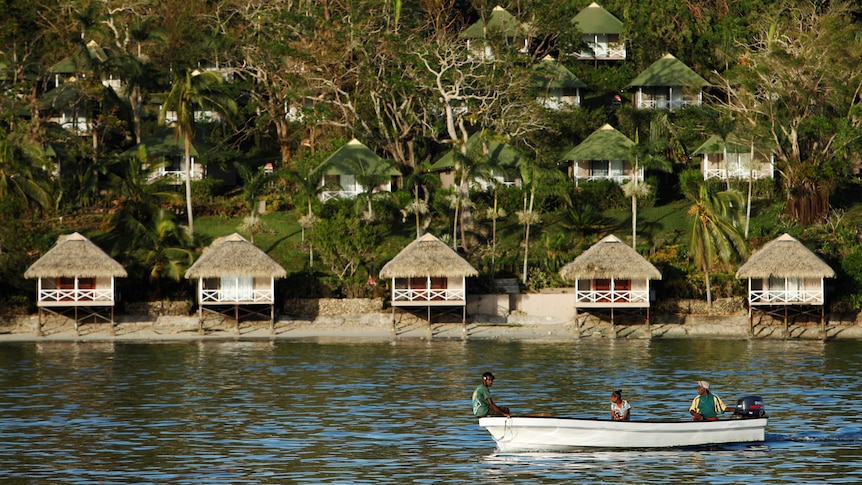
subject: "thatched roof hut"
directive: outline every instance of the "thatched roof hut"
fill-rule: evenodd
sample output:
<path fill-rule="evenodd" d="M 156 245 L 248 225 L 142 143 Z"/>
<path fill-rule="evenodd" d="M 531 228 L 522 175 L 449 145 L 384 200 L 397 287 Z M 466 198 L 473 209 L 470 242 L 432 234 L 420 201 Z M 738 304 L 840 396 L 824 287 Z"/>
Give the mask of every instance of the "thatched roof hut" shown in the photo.
<path fill-rule="evenodd" d="M 478 272 L 472 265 L 436 237 L 430 234 L 425 234 L 412 242 L 387 263 L 383 267 L 379 272 L 381 278 L 445 277 L 449 278 L 456 277 L 477 276 Z"/>
<path fill-rule="evenodd" d="M 78 232 L 60 236 L 56 244 L 38 260 L 27 269 L 23 275 L 27 278 L 55 278 L 62 277 L 71 278 L 126 277 L 127 273 L 123 266 Z"/>
<path fill-rule="evenodd" d="M 815 278 L 834 277 L 835 273 L 833 269 L 815 254 L 787 233 L 769 242 L 749 258 L 739 269 L 736 274 L 737 279 L 760 278 Z"/>
<path fill-rule="evenodd" d="M 586 279 L 651 279 L 658 280 L 662 278 L 660 271 L 632 248 L 613 235 L 609 235 L 591 247 L 561 269 L 560 274 L 563 279 L 571 281 Z"/>
<path fill-rule="evenodd" d="M 283 278 L 287 274 L 283 267 L 264 252 L 238 234 L 234 234 L 216 239 L 187 271 L 185 275 L 187 279 L 198 278 L 215 278 L 225 276 L 241 276 Z"/>

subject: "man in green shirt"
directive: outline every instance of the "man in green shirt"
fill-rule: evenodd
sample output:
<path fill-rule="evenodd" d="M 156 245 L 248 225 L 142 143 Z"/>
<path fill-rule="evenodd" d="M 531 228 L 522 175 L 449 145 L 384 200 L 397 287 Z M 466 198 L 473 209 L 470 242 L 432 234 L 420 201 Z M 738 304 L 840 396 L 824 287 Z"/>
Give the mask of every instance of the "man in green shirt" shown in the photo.
<path fill-rule="evenodd" d="M 491 396 L 490 389 L 493 384 L 494 376 L 490 371 L 483 374 L 483 382 L 475 390 L 472 395 L 472 405 L 474 415 L 478 417 L 491 416 L 499 416 L 512 417 L 509 409 L 505 407 L 498 407 L 494 402 Z"/>
<path fill-rule="evenodd" d="M 697 390 L 698 394 L 692 402 L 689 411 L 695 421 L 706 420 L 708 421 L 717 420 L 719 415 L 725 412 L 726 406 L 719 396 L 711 393 L 709 389 L 709 383 L 706 381 L 698 381 L 698 385 Z"/>

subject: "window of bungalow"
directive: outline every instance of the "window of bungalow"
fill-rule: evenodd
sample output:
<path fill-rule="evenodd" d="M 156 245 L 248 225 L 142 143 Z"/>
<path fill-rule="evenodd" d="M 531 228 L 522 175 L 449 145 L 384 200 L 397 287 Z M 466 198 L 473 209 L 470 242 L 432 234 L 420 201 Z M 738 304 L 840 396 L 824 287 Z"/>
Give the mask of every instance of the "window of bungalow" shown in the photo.
<path fill-rule="evenodd" d="M 428 288 L 427 287 L 428 282 L 426 277 L 411 277 L 409 280 L 409 288 L 414 290 L 419 289 L 423 290 Z"/>
<path fill-rule="evenodd" d="M 607 302 L 611 300 L 610 296 L 611 286 L 611 279 L 595 279 L 593 282 L 593 290 L 599 294 L 597 300 L 603 302 Z"/>
<path fill-rule="evenodd" d="M 591 176 L 596 177 L 607 177 L 609 173 L 609 160 L 594 160 L 590 162 Z"/>
<path fill-rule="evenodd" d="M 226 298 L 236 300 L 251 300 L 253 296 L 253 277 L 249 276 L 227 276 L 221 278 L 221 289 L 222 293 Z"/>
<path fill-rule="evenodd" d="M 612 177 L 620 177 L 624 175 L 624 160 L 609 160 L 609 175 Z"/>
<path fill-rule="evenodd" d="M 769 292 L 784 292 L 787 299 L 795 299 L 800 295 L 804 286 L 802 279 L 797 277 L 784 278 L 774 277 L 769 277 Z"/>

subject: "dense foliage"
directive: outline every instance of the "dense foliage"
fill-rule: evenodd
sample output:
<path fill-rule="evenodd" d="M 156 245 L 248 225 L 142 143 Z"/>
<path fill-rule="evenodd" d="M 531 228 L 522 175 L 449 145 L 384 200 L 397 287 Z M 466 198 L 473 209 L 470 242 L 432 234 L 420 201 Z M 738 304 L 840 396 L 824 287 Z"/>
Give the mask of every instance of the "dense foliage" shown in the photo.
<path fill-rule="evenodd" d="M 605 1 L 601 5 L 624 22 L 625 62 L 600 63 L 576 60 L 571 54 L 585 47 L 572 18 L 591 1 L 535 0 L 302 0 L 287 2 L 260 0 L 88 0 L 7 1 L 0 3 L 0 224 L 0 297 L 8 304 L 27 302 L 34 289 L 22 274 L 63 233 L 82 231 L 130 269 L 127 288 L 149 287 L 149 292 L 126 292 L 130 298 L 190 298 L 182 271 L 213 238 L 240 229 L 289 269 L 286 296 L 340 295 L 361 296 L 381 291 L 365 282 L 417 233 L 431 231 L 453 245 L 483 273 L 479 286 L 494 276 L 519 277 L 528 290 L 560 285 L 559 268 L 608 233 L 624 236 L 663 271 L 661 298 L 741 295 L 733 270 L 743 256 L 785 231 L 805 242 L 840 273 L 833 309 L 861 309 L 858 183 L 862 78 L 862 12 L 852 3 L 801 0 Z M 325 188 L 313 169 L 351 138 L 358 138 L 402 173 L 392 194 L 364 192 L 353 201 L 319 202 Z M 645 171 L 645 183 L 621 186 L 607 180 L 573 185 L 561 156 L 607 122 L 638 143 L 631 155 Z M 704 106 L 663 112 L 633 109 L 627 83 L 668 51 L 710 82 Z M 776 180 L 704 182 L 692 151 L 712 134 L 770 146 L 775 155 Z M 540 92 L 531 81 L 534 65 L 549 54 L 589 85 L 580 106 L 549 110 L 536 100 Z M 461 33 L 476 21 L 486 21 L 497 3 L 530 27 L 531 47 L 522 50 L 523 40 L 489 30 L 485 39 L 494 56 L 469 53 Z M 516 166 L 495 165 L 485 154 L 468 150 L 467 138 L 479 132 L 518 149 L 523 156 Z M 139 146 L 173 119 L 182 154 L 156 160 Z M 153 182 L 155 172 L 169 164 L 191 182 L 192 143 L 211 177 L 185 185 Z M 444 190 L 429 165 L 449 152 L 454 160 L 453 186 Z M 744 201 L 750 216 L 713 214 L 718 200 Z M 476 182 L 506 172 L 521 183 L 477 190 Z M 613 94 L 622 94 L 625 103 L 613 104 Z M 735 256 L 722 256 L 729 243 Z M 368 177 L 366 187 L 382 182 Z"/>

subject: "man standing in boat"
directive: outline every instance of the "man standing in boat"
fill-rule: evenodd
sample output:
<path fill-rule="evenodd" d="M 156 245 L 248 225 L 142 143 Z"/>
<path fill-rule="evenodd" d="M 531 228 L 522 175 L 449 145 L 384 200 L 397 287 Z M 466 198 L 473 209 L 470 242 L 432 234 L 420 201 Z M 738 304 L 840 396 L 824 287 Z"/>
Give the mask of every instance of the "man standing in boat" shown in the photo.
<path fill-rule="evenodd" d="M 490 389 L 493 384 L 494 376 L 490 371 L 483 374 L 483 382 L 475 390 L 472 395 L 472 402 L 473 412 L 476 417 L 493 416 L 499 416 L 512 417 L 509 408 L 503 407 L 498 407 L 494 402 L 491 396 Z"/>
<path fill-rule="evenodd" d="M 710 421 L 717 420 L 719 415 L 725 412 L 727 408 L 725 404 L 720 397 L 710 392 L 709 387 L 709 382 L 705 381 L 698 381 L 697 390 L 698 394 L 692 402 L 689 411 L 695 421 L 705 420 Z"/>

